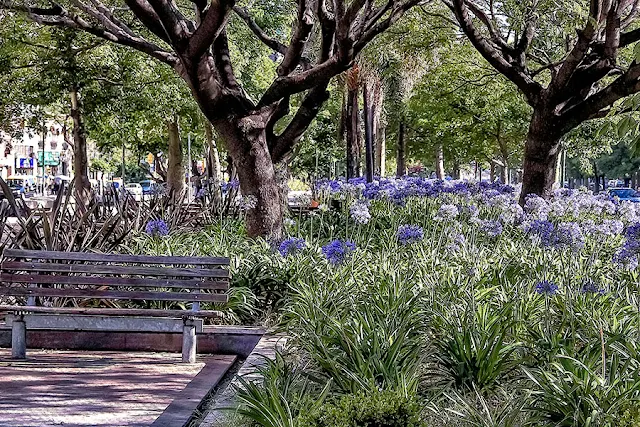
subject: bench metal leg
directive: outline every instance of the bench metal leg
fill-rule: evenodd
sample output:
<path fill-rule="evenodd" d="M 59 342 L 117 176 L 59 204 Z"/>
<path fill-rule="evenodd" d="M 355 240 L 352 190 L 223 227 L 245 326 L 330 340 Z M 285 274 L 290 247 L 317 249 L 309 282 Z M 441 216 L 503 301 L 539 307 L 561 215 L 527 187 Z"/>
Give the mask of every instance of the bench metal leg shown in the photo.
<path fill-rule="evenodd" d="M 12 357 L 18 359 L 26 359 L 26 325 L 24 320 L 22 316 L 15 318 L 12 324 Z"/>
<path fill-rule="evenodd" d="M 196 359 L 196 328 L 193 320 L 189 319 L 185 319 L 184 322 L 183 333 L 182 356 L 182 362 L 189 363 L 195 363 Z"/>

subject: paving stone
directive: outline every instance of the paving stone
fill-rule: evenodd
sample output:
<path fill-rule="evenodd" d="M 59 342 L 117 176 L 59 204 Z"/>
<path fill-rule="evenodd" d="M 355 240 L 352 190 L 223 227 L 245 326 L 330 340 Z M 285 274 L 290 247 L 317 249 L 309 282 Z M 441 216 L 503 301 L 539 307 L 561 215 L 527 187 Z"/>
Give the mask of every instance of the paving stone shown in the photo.
<path fill-rule="evenodd" d="M 54 426 L 77 427 L 147 427 L 153 425 L 159 427 L 179 427 L 184 424 L 205 395 L 224 375 L 235 360 L 235 356 L 199 356 L 198 362 L 193 364 L 181 363 L 181 354 L 169 353 L 93 352 L 46 350 L 28 350 L 28 359 L 23 361 L 11 360 L 9 349 L 0 349 L 0 427 L 45 427 Z"/>

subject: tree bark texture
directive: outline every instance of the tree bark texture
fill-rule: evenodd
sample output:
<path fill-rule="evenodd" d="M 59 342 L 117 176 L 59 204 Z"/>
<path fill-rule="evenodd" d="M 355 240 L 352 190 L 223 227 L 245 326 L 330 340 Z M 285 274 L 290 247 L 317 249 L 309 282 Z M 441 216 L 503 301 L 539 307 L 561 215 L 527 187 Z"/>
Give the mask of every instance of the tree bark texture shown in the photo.
<path fill-rule="evenodd" d="M 403 120 L 399 125 L 398 131 L 397 142 L 397 163 L 396 176 L 399 177 L 405 176 L 407 172 L 406 163 L 406 128 Z"/>
<path fill-rule="evenodd" d="M 74 159 L 73 157 L 74 171 L 74 189 L 77 197 L 84 203 L 88 201 L 90 196 L 91 186 L 88 175 L 88 169 L 89 163 L 87 153 L 87 143 L 85 130 L 82 113 L 82 101 L 78 85 L 73 83 L 70 90 L 71 109 L 70 114 L 74 124 L 72 133 L 73 137 Z"/>
<path fill-rule="evenodd" d="M 355 178 L 360 176 L 361 164 L 361 142 L 360 119 L 358 97 L 358 88 L 348 91 L 347 95 L 346 114 L 346 128 L 347 158 L 347 179 Z"/>
<path fill-rule="evenodd" d="M 207 144 L 208 159 L 207 160 L 207 170 L 208 178 L 213 179 L 216 183 L 219 182 L 222 172 L 221 164 L 220 159 L 218 148 L 213 133 L 213 129 L 210 123 L 208 121 L 205 125 L 205 136 Z"/>
<path fill-rule="evenodd" d="M 183 165 L 183 159 L 182 146 L 180 138 L 180 133 L 177 118 L 172 119 L 167 121 L 168 139 L 168 155 L 167 178 L 167 189 L 174 199 L 179 199 L 183 194 L 185 186 L 185 173 Z"/>
<path fill-rule="evenodd" d="M 541 115 L 534 111 L 525 144 L 522 184 L 522 189 L 520 197 L 520 202 L 523 206 L 527 194 L 535 194 L 548 199 L 553 194 L 553 186 L 556 180 L 556 169 L 560 146 L 560 137 L 546 116 Z"/>
<path fill-rule="evenodd" d="M 266 125 L 263 117 L 257 115 L 250 117 L 246 117 L 237 122 L 216 123 L 216 128 L 227 143 L 234 167 L 239 179 L 241 193 L 246 201 L 246 224 L 248 234 L 252 236 L 268 236 L 276 241 L 282 237 L 283 206 L 281 192 L 274 165 L 271 159 L 266 138 Z"/>
<path fill-rule="evenodd" d="M 373 107 L 374 101 L 372 92 L 368 81 L 363 86 L 364 117 L 365 137 L 365 174 L 367 182 L 372 182 L 374 175 L 374 140 L 375 136 L 374 129 L 374 116 Z"/>

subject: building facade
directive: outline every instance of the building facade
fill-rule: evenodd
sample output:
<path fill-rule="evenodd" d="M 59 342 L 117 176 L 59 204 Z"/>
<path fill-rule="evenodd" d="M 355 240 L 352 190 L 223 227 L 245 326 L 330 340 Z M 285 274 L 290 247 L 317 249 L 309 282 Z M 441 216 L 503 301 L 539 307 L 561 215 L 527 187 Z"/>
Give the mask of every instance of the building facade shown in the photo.
<path fill-rule="evenodd" d="M 20 138 L 0 133 L 0 175 L 4 180 L 13 175 L 25 175 L 32 176 L 42 179 L 44 169 L 44 177 L 49 178 L 61 175 L 72 176 L 72 168 L 73 151 L 71 146 L 65 142 L 62 125 L 55 122 L 49 122 L 46 127 L 46 132 L 37 132 L 32 129 L 25 128 Z"/>

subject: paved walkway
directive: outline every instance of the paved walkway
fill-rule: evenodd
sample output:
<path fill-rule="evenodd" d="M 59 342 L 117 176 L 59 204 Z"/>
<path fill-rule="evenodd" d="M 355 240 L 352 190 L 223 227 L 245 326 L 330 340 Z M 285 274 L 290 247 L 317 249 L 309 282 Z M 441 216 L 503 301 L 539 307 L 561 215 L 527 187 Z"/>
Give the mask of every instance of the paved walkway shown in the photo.
<path fill-rule="evenodd" d="M 205 395 L 223 376 L 235 360 L 235 356 L 220 356 L 200 357 L 199 363 L 185 364 L 180 362 L 180 354 L 162 353 L 82 352 L 76 351 L 28 350 L 28 360 L 16 361 L 9 358 L 10 350 L 0 348 L 0 427 L 47 427 L 51 426 L 80 427 L 128 427 L 132 426 L 181 427 Z"/>
<path fill-rule="evenodd" d="M 246 380 L 259 382 L 261 377 L 256 368 L 266 364 L 265 358 L 274 359 L 277 350 L 285 347 L 287 338 L 281 335 L 265 335 L 259 342 L 241 367 L 236 376 L 242 377 Z M 226 387 L 225 389 L 218 392 L 216 397 L 213 401 L 209 403 L 209 410 L 199 427 L 222 427 L 230 412 L 220 409 L 233 407 L 235 403 L 235 388 L 241 384 L 235 378 Z"/>

